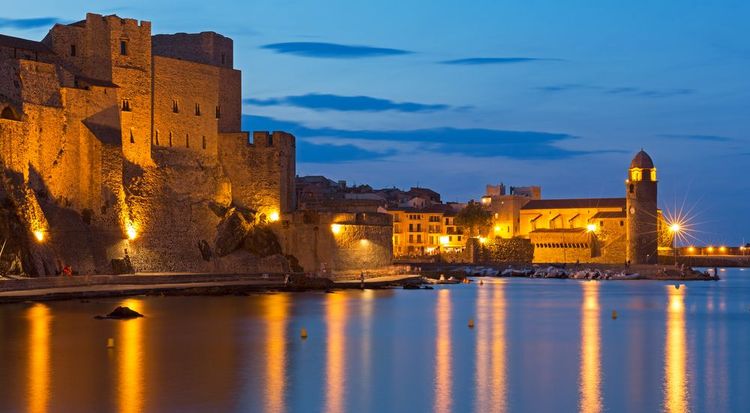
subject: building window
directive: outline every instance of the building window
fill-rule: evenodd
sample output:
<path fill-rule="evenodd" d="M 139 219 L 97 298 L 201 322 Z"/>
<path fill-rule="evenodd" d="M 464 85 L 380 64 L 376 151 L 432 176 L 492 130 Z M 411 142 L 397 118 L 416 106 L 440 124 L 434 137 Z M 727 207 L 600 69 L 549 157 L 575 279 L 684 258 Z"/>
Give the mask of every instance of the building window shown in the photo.
<path fill-rule="evenodd" d="M 131 111 L 131 107 L 128 99 L 123 99 L 122 102 L 122 111 L 126 112 L 130 112 Z"/>
<path fill-rule="evenodd" d="M 629 188 L 629 192 L 632 193 L 634 192 L 634 185 L 632 184 L 630 184 Z"/>
<path fill-rule="evenodd" d="M 624 226 L 624 221 L 621 220 L 620 222 L 620 226 Z"/>
<path fill-rule="evenodd" d="M 202 149 L 205 150 L 207 146 L 206 137 L 204 136 L 202 136 Z"/>
<path fill-rule="evenodd" d="M 220 119 L 221 117 L 221 108 L 218 104 L 215 109 L 215 115 L 216 119 Z"/>
<path fill-rule="evenodd" d="M 128 48 L 127 41 L 123 40 L 122 40 L 120 42 L 120 54 L 123 55 L 128 55 Z"/>
<path fill-rule="evenodd" d="M 155 143 L 158 147 L 160 145 L 159 142 L 159 132 L 157 129 L 155 132 Z"/>
<path fill-rule="evenodd" d="M 195 105 L 195 114 L 196 116 L 200 116 L 201 114 L 200 105 L 201 104 L 197 103 Z"/>
<path fill-rule="evenodd" d="M 189 135 L 190 134 L 186 134 L 186 148 L 190 148 Z"/>
<path fill-rule="evenodd" d="M 130 143 L 133 144 L 135 143 L 133 131 L 132 127 L 130 130 Z"/>
<path fill-rule="evenodd" d="M 177 100 L 175 99 L 173 99 L 172 105 L 172 109 L 173 113 L 179 113 L 179 104 Z"/>
<path fill-rule="evenodd" d="M 169 135 L 169 146 L 172 147 L 173 145 L 173 134 L 170 130 Z"/>
<path fill-rule="evenodd" d="M 225 53 L 222 53 L 221 56 L 221 64 L 224 65 L 226 60 L 226 56 Z"/>
<path fill-rule="evenodd" d="M 70 45 L 70 56 L 75 57 L 76 55 L 76 46 L 74 45 Z"/>
<path fill-rule="evenodd" d="M 600 221 L 600 227 L 603 227 L 604 225 L 604 221 Z"/>

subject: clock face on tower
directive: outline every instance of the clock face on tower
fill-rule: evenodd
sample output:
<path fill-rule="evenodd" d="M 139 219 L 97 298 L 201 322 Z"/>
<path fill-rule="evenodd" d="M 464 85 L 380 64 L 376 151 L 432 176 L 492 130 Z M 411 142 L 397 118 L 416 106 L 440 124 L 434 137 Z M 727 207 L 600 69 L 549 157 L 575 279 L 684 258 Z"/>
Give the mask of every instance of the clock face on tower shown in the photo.
<path fill-rule="evenodd" d="M 629 211 L 630 211 L 630 214 L 635 214 L 635 208 L 633 207 L 631 207 Z"/>

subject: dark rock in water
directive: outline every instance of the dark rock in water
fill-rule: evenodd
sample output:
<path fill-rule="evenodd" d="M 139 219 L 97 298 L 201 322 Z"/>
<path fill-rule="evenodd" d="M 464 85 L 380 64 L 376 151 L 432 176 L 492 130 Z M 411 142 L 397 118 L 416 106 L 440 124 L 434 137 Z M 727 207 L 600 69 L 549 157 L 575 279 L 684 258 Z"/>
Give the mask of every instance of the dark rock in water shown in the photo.
<path fill-rule="evenodd" d="M 105 316 L 96 316 L 95 319 L 131 319 L 135 318 L 144 317 L 143 315 L 127 307 L 118 306 L 115 310 Z"/>
<path fill-rule="evenodd" d="M 331 290 L 334 286 L 333 281 L 327 278 L 317 277 L 308 277 L 304 275 L 296 274 L 291 274 L 290 279 L 289 288 L 297 290 Z"/>
<path fill-rule="evenodd" d="M 245 216 L 234 208 L 232 208 L 227 213 L 217 227 L 217 234 L 215 240 L 215 252 L 220 257 L 226 256 L 237 249 L 241 244 L 251 228 L 250 223 L 246 220 Z"/>
<path fill-rule="evenodd" d="M 429 285 L 424 285 L 422 288 L 426 290 L 434 290 L 434 287 L 433 287 Z"/>
<path fill-rule="evenodd" d="M 263 257 L 279 254 L 281 254 L 282 250 L 279 242 L 276 236 L 270 228 L 264 225 L 254 225 L 247 234 L 243 242 L 243 248 L 253 254 Z"/>
<path fill-rule="evenodd" d="M 416 284 L 404 284 L 403 287 L 403 289 L 412 290 L 416 290 L 420 289 L 420 286 Z"/>

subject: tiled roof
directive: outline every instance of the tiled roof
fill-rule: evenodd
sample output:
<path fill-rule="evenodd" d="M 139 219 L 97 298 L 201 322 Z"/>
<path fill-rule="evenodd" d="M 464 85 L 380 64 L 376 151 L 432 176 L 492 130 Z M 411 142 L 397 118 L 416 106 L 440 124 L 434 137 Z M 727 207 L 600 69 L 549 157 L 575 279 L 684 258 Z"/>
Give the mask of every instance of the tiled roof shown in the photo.
<path fill-rule="evenodd" d="M 625 208 L 626 204 L 625 198 L 579 198 L 577 199 L 552 199 L 532 200 L 525 204 L 521 209 L 524 210 L 547 209 L 600 208 Z"/>
<path fill-rule="evenodd" d="M 592 218 L 593 219 L 621 218 L 625 218 L 626 214 L 624 210 L 622 211 L 605 211 L 596 213 Z"/>

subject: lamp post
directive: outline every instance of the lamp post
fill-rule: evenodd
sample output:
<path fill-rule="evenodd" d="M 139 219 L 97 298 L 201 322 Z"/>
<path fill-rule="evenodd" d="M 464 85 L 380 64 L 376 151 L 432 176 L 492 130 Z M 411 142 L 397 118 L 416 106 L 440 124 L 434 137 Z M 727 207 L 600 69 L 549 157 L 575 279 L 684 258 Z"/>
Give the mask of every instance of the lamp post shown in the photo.
<path fill-rule="evenodd" d="M 670 232 L 672 233 L 673 243 L 674 262 L 675 268 L 677 265 L 677 249 L 676 244 L 677 236 L 679 233 L 681 229 L 680 225 L 677 223 L 673 223 L 669 228 Z"/>

